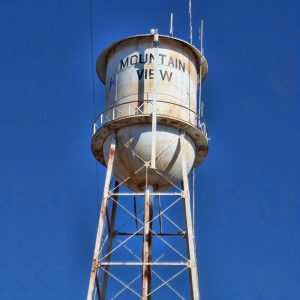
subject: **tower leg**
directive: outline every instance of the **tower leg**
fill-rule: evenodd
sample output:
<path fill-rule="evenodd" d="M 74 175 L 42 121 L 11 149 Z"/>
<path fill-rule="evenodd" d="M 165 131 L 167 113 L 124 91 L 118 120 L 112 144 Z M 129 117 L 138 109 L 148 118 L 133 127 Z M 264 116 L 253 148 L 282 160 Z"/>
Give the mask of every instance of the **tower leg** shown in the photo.
<path fill-rule="evenodd" d="M 150 300 L 152 297 L 147 295 L 151 292 L 151 276 L 152 278 L 151 270 L 151 266 L 150 264 L 152 260 L 152 234 L 151 230 L 152 230 L 153 208 L 153 204 L 152 200 L 153 196 L 150 196 L 150 193 L 153 193 L 153 186 L 147 186 L 146 189 L 144 201 L 144 223 L 143 246 L 143 257 L 142 280 L 142 300 Z"/>
<path fill-rule="evenodd" d="M 186 222 L 186 228 L 187 248 L 190 261 L 190 274 L 191 290 L 192 300 L 200 300 L 200 295 L 198 279 L 197 265 L 194 235 L 192 221 L 192 216 L 191 212 L 190 199 L 189 187 L 185 156 L 185 137 L 184 133 L 181 133 L 180 140 L 180 144 L 182 156 L 182 168 L 183 184 L 184 196 L 183 194 L 184 202 L 184 211 Z"/>
<path fill-rule="evenodd" d="M 114 135 L 111 142 L 109 153 L 109 156 L 107 165 L 107 169 L 104 187 L 104 192 L 101 207 L 99 220 L 96 239 L 92 265 L 90 277 L 88 293 L 87 300 L 93 300 L 93 298 L 95 287 L 95 283 L 97 275 L 98 262 L 100 253 L 100 244 L 102 240 L 103 232 L 107 210 L 107 204 L 109 196 L 108 194 L 112 175 L 113 162 L 115 156 L 116 140 Z"/>
<path fill-rule="evenodd" d="M 112 210 L 110 220 L 110 226 L 108 236 L 107 250 L 106 253 L 110 253 L 112 249 L 114 235 L 115 225 L 116 215 L 117 211 L 117 207 L 118 195 L 115 196 L 115 201 L 113 201 L 112 206 Z M 106 267 L 105 265 L 105 269 L 102 287 L 101 300 L 105 300 L 106 299 L 106 295 L 108 280 L 109 265 L 107 265 Z M 115 180 L 115 187 L 114 191 L 117 195 L 119 190 L 118 186 L 120 184 L 116 181 Z M 109 254 L 105 260 L 110 261 L 111 254 Z"/>

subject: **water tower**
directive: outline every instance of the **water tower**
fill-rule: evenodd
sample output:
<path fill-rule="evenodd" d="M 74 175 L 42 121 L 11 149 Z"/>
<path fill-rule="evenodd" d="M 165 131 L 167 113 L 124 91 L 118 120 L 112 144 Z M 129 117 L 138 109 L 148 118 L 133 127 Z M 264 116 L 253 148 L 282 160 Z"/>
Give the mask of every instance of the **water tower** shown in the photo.
<path fill-rule="evenodd" d="M 112 44 L 101 53 L 97 60 L 96 67 L 99 78 L 106 86 L 105 109 L 96 119 L 93 128 L 92 151 L 96 159 L 107 168 L 87 299 L 156 299 L 161 298 L 200 299 L 191 203 L 189 172 L 205 159 L 208 151 L 208 142 L 205 124 L 197 113 L 199 105 L 197 91 L 207 73 L 207 63 L 201 51 L 186 41 L 158 34 L 155 29 L 148 34 L 129 37 Z"/>

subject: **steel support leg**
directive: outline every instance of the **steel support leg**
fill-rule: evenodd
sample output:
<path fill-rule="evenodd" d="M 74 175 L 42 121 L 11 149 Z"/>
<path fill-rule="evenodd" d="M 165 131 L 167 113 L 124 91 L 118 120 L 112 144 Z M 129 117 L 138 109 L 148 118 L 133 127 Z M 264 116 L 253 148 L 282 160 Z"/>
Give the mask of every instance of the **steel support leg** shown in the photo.
<path fill-rule="evenodd" d="M 107 204 L 109 196 L 108 194 L 112 175 L 113 162 L 115 157 L 116 141 L 115 136 L 113 136 L 109 152 L 109 156 L 107 165 L 107 169 L 104 187 L 104 192 L 102 200 L 98 226 L 95 246 L 92 265 L 90 277 L 88 293 L 87 300 L 93 300 L 93 295 L 94 295 L 96 275 L 98 266 L 98 261 L 100 253 L 100 245 L 102 240 L 103 234 L 106 215 L 107 209 Z"/>
<path fill-rule="evenodd" d="M 182 160 L 182 168 L 183 184 L 184 196 L 183 194 L 184 202 L 184 211 L 186 222 L 187 246 L 188 253 L 190 261 L 190 274 L 191 290 L 192 300 L 200 300 L 200 295 L 198 279 L 197 265 L 194 236 L 192 218 L 190 200 L 188 177 L 186 165 L 185 154 L 185 134 L 181 132 L 180 141 Z"/>
<path fill-rule="evenodd" d="M 118 195 L 116 195 L 112 204 L 112 210 L 110 220 L 110 231 L 108 234 L 108 238 L 107 249 L 106 253 L 110 253 L 111 252 L 112 248 L 114 235 L 117 207 Z M 104 275 L 102 287 L 101 300 L 105 300 L 106 298 L 107 285 L 108 281 L 109 266 L 108 264 L 105 268 L 106 272 L 104 272 Z M 119 189 L 118 186 L 119 184 L 116 180 L 115 185 L 114 193 L 118 193 Z M 111 253 L 107 257 L 106 261 L 110 262 Z"/>
<path fill-rule="evenodd" d="M 152 227 L 153 209 L 153 205 L 152 200 L 153 196 L 150 196 L 150 193 L 153 193 L 153 186 L 147 186 L 145 194 L 144 205 L 144 225 L 143 248 L 143 257 L 142 280 L 142 300 L 150 300 L 152 297 L 147 295 L 151 292 L 151 265 L 146 265 L 152 261 Z"/>

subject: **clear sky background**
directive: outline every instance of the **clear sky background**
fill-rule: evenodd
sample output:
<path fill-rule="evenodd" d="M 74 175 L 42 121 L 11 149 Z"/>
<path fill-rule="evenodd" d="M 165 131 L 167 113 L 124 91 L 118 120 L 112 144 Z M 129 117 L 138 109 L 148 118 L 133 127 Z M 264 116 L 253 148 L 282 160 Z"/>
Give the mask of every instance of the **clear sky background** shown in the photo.
<path fill-rule="evenodd" d="M 35 1 L 16 0 L 2 2 L 0 12 L 0 158 L 0 300 L 84 299 L 86 295 L 98 219 L 95 161 L 90 150 L 91 129 L 93 114 L 92 75 L 95 79 L 96 112 L 100 113 L 103 109 L 104 88 L 96 76 L 94 64 L 97 54 L 109 44 L 126 36 L 149 32 L 149 28 L 159 28 L 160 33 L 168 34 L 170 13 L 174 12 L 175 37 L 188 39 L 188 0 L 139 1 L 93 0 L 94 61 L 91 67 L 90 18 L 89 1 Z M 193 0 L 194 42 L 198 44 L 196 31 L 201 18 L 205 20 L 204 48 L 209 65 L 209 73 L 203 87 L 203 98 L 205 102 L 205 118 L 209 126 L 210 148 L 208 158 L 197 170 L 196 234 L 202 300 L 300 300 L 300 180 L 299 147 L 300 140 L 299 69 L 300 4 L 297 0 L 254 1 L 197 1 Z M 99 191 L 103 188 L 104 168 L 99 166 Z"/>

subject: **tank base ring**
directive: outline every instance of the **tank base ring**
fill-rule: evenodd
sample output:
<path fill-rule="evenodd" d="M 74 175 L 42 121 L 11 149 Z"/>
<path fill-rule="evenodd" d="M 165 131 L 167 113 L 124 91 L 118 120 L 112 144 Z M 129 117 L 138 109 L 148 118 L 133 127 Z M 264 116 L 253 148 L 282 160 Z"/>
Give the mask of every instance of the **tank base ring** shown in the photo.
<path fill-rule="evenodd" d="M 132 125 L 144 123 L 152 123 L 152 114 L 147 115 L 141 115 L 124 117 L 116 119 L 112 121 L 106 123 L 101 127 L 97 130 L 93 136 L 91 146 L 92 151 L 96 159 L 102 164 L 106 166 L 105 159 L 104 161 L 103 146 L 106 138 L 111 134 L 121 128 Z M 179 119 L 172 117 L 164 115 L 157 115 L 157 124 L 168 125 L 176 128 L 183 131 L 191 137 L 195 144 L 196 150 L 196 155 L 193 167 L 198 166 L 205 158 L 208 152 L 208 140 L 206 136 L 196 127 L 189 123 Z"/>

